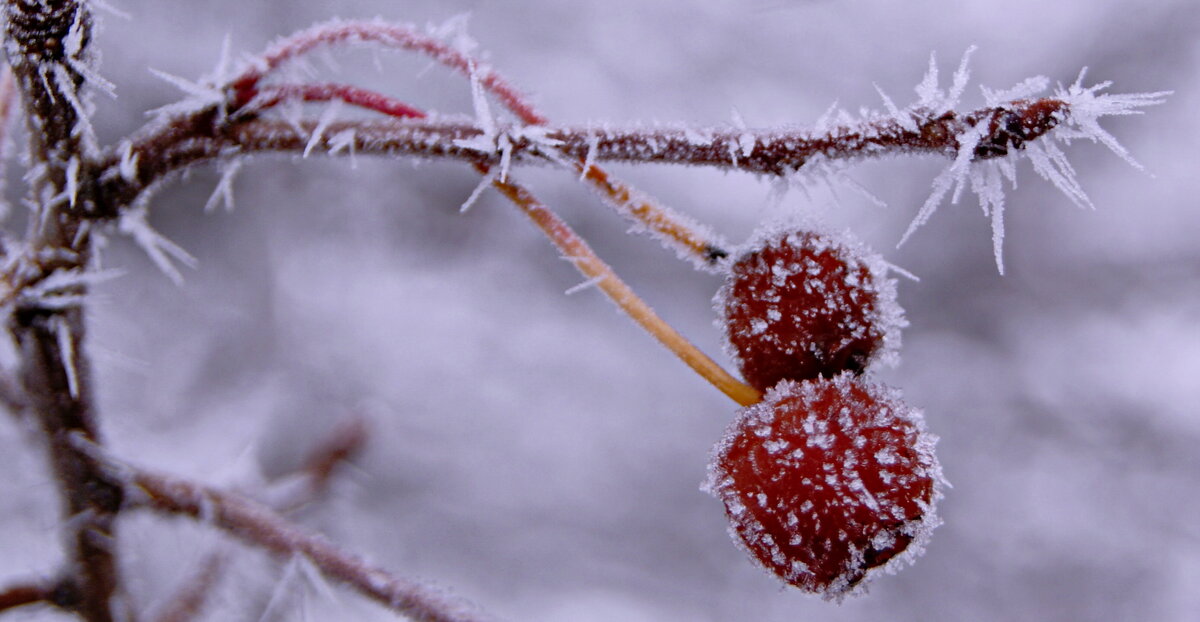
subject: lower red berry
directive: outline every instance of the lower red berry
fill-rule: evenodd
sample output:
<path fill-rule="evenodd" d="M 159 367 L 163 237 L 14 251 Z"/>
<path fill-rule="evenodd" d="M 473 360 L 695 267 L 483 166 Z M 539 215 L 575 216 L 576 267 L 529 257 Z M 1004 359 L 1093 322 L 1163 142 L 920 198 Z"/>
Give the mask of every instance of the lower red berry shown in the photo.
<path fill-rule="evenodd" d="M 723 501 L 734 535 L 760 564 L 794 586 L 835 599 L 854 589 L 875 569 L 899 563 L 919 552 L 933 527 L 938 524 L 933 505 L 940 496 L 941 471 L 932 449 L 937 439 L 925 432 L 921 412 L 902 402 L 897 391 L 848 374 L 802 382 L 783 381 L 769 391 L 761 403 L 741 410 L 715 451 L 706 488 Z"/>

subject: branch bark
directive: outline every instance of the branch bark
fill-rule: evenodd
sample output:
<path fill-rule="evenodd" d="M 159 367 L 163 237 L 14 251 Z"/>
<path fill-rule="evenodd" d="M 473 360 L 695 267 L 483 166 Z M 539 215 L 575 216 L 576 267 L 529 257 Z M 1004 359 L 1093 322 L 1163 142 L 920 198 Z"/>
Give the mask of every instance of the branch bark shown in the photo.
<path fill-rule="evenodd" d="M 476 622 L 486 619 L 472 608 L 430 588 L 392 574 L 336 547 L 323 537 L 303 530 L 267 507 L 248 498 L 159 473 L 122 467 L 128 470 L 128 493 L 140 504 L 164 513 L 191 517 L 219 528 L 243 541 L 282 556 L 301 556 L 315 565 L 326 577 L 346 585 L 363 595 L 400 614 L 420 622 Z"/>
<path fill-rule="evenodd" d="M 30 251 L 20 260 L 15 272 L 36 283 L 62 271 L 82 271 L 88 264 L 92 250 L 86 213 L 94 210 L 94 169 L 89 163 L 87 151 L 93 149 L 85 102 L 80 93 L 88 68 L 92 18 L 86 6 L 74 0 L 10 0 L 5 5 L 8 60 L 21 95 L 30 137 L 31 201 L 36 207 L 28 238 Z M 20 354 L 19 378 L 30 409 L 39 422 L 46 443 L 65 515 L 65 542 L 70 563 L 62 582 L 77 599 L 63 604 L 90 622 L 112 622 L 112 599 L 120 590 L 113 540 L 115 519 L 122 502 L 122 489 L 94 458 L 79 450 L 76 436 L 95 444 L 101 442 L 93 404 L 89 364 L 84 352 L 84 314 L 81 305 L 47 305 L 34 296 L 16 302 L 6 323 Z M 82 283 L 70 286 L 70 293 L 81 297 L 85 292 Z"/>

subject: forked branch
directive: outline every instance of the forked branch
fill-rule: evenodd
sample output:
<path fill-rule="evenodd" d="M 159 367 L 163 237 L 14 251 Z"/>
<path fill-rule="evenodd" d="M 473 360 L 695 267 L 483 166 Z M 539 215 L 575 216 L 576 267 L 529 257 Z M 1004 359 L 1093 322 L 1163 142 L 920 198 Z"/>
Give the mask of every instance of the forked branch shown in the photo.
<path fill-rule="evenodd" d="M 187 516 L 218 528 L 252 545 L 284 557 L 301 557 L 312 563 L 325 576 L 398 613 L 422 622 L 473 622 L 485 619 L 473 608 L 438 591 L 392 574 L 359 557 L 345 552 L 321 536 L 303 530 L 267 507 L 243 496 L 218 490 L 166 475 L 122 466 L 128 477 L 127 490 L 132 502 L 168 514 Z"/>

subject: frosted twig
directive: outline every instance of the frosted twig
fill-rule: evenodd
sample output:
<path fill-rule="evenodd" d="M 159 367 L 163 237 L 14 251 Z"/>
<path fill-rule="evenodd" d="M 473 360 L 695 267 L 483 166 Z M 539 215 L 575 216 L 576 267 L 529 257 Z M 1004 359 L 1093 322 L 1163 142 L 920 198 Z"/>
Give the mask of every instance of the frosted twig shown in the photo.
<path fill-rule="evenodd" d="M 367 439 L 367 428 L 365 420 L 360 417 L 352 417 L 341 422 L 306 458 L 297 472 L 282 477 L 299 476 L 304 478 L 304 498 L 294 496 L 282 500 L 274 498 L 270 504 L 276 511 L 286 511 L 297 507 L 326 490 L 331 482 L 334 470 L 361 450 Z M 219 547 L 206 555 L 195 571 L 166 603 L 155 618 L 156 622 L 188 622 L 200 616 L 211 593 L 222 576 L 226 567 L 231 560 L 231 554 L 223 547 Z M 210 507 L 202 513 L 207 518 L 213 515 Z"/>
<path fill-rule="evenodd" d="M 267 507 L 242 496 L 193 483 L 183 479 L 135 468 L 127 487 L 132 499 L 161 512 L 201 519 L 243 541 L 281 556 L 296 556 L 306 558 L 327 577 L 348 587 L 394 611 L 411 619 L 432 622 L 464 622 L 484 619 L 480 613 L 438 591 L 392 574 L 356 556 L 340 550 L 323 537 L 301 529 Z"/>
<path fill-rule="evenodd" d="M 231 159 L 220 163 L 220 178 L 206 202 L 203 210 L 207 213 L 213 211 L 219 203 L 224 205 L 226 212 L 233 211 L 235 205 L 233 193 L 233 183 L 244 162 L 238 159 Z M 314 136 L 322 129 L 318 127 L 314 132 Z"/>
<path fill-rule="evenodd" d="M 469 54 L 470 46 L 449 44 L 439 37 L 423 33 L 408 25 L 383 23 L 379 21 L 335 21 L 317 25 L 278 42 L 231 82 L 228 89 L 232 94 L 231 108 L 236 109 L 259 98 L 263 80 L 285 63 L 295 60 L 316 49 L 347 43 L 368 43 L 418 52 L 467 77 L 472 84 L 472 102 L 481 135 L 468 140 L 480 140 L 479 146 L 499 148 L 506 164 L 511 142 L 506 136 L 495 136 L 496 125 L 483 94 L 489 92 L 525 125 L 543 126 L 549 122 L 519 90 L 490 66 Z M 620 214 L 640 224 L 639 229 L 658 234 L 660 242 L 704 269 L 712 269 L 718 259 L 725 256 L 723 242 L 710 231 L 683 217 L 599 169 L 583 155 L 570 163 L 584 179 L 593 185 Z M 637 209 L 629 209 L 628 196 L 639 196 Z M 507 177 L 508 167 L 502 165 L 498 175 L 502 180 Z M 557 151 L 542 152 L 553 162 Z M 365 107 L 388 113 L 368 103 Z M 411 116 L 406 114 L 395 114 L 391 116 Z"/>
<path fill-rule="evenodd" d="M 221 579 L 230 557 L 223 551 L 216 551 L 206 555 L 195 572 L 186 580 L 184 584 L 167 602 L 154 618 L 155 622 L 191 622 L 201 615 L 211 593 L 217 583 Z"/>

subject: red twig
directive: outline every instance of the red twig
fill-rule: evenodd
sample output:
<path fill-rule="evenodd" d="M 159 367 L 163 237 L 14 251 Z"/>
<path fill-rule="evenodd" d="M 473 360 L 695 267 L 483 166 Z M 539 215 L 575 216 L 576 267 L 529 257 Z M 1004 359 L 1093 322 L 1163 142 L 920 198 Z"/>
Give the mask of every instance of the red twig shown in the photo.
<path fill-rule="evenodd" d="M 244 106 L 256 97 L 261 81 L 282 65 L 320 47 L 351 43 L 370 43 L 422 53 L 447 66 L 466 74 L 473 73 L 483 87 L 495 94 L 502 103 L 525 123 L 540 124 L 547 121 L 514 86 L 488 66 L 449 46 L 439 39 L 421 33 L 410 26 L 380 22 L 336 21 L 317 25 L 286 38 L 269 49 L 258 61 L 228 83 L 233 96 L 232 108 L 236 109 Z"/>
<path fill-rule="evenodd" d="M 356 42 L 372 43 L 421 53 L 477 82 L 481 88 L 491 93 L 523 124 L 541 126 L 549 122 L 522 93 L 489 65 L 455 48 L 438 38 L 420 33 L 410 26 L 377 22 L 334 22 L 315 26 L 282 41 L 264 54 L 259 61 L 230 82 L 228 89 L 232 94 L 231 110 L 238 110 L 245 106 L 265 108 L 277 102 L 267 92 L 273 87 L 261 85 L 263 81 L 282 65 L 320 47 Z M 570 162 L 579 176 L 593 186 L 621 214 L 648 230 L 663 235 L 662 241 L 703 267 L 709 266 L 726 255 L 721 243 L 712 233 L 610 175 L 584 156 L 578 156 Z M 356 92 L 330 93 L 328 99 L 337 99 L 394 116 L 418 116 L 405 104 L 358 88 Z M 320 86 L 299 97 L 309 101 L 320 99 L 322 94 Z M 289 85 L 289 89 L 304 88 Z"/>
<path fill-rule="evenodd" d="M 246 108 L 253 110 L 265 110 L 286 101 L 324 102 L 338 100 L 396 118 L 423 118 L 427 115 L 422 111 L 396 99 L 368 90 L 344 84 L 326 83 L 322 84 L 293 84 L 264 86 Z"/>

